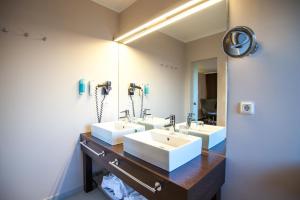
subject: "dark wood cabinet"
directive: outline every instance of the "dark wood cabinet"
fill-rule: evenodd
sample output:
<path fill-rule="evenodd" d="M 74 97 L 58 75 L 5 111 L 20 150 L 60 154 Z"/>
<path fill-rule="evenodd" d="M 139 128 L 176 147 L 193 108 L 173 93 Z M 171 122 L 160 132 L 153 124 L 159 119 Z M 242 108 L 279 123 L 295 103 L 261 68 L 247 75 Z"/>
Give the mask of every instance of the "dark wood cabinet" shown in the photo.
<path fill-rule="evenodd" d="M 123 144 L 112 146 L 96 138 L 92 137 L 90 133 L 85 133 L 81 135 L 81 142 L 85 142 L 81 146 L 83 154 L 84 185 L 84 189 L 87 193 L 92 190 L 92 161 L 110 171 L 124 181 L 124 182 L 149 199 L 162 200 L 172 199 L 173 200 L 205 200 L 220 199 L 220 190 L 225 180 L 225 156 L 211 152 L 203 151 L 202 154 L 184 165 L 171 172 L 168 172 L 142 160 L 135 157 L 123 151 Z"/>

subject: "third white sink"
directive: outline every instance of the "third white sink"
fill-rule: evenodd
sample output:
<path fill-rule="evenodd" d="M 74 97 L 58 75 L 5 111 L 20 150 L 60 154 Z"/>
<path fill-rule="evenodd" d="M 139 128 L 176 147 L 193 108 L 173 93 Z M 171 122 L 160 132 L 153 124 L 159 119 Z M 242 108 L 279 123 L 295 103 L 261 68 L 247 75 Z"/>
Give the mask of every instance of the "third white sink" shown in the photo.
<path fill-rule="evenodd" d="M 203 142 L 203 148 L 208 149 L 212 148 L 226 139 L 226 129 L 225 127 L 209 125 L 203 124 L 205 125 L 198 125 L 194 123 L 192 123 L 190 128 L 188 128 L 186 127 L 186 123 L 184 122 L 185 123 L 176 124 L 176 130 L 181 132 L 187 134 L 199 137 L 201 137 Z"/>
<path fill-rule="evenodd" d="M 103 141 L 112 145 L 123 143 L 123 136 L 127 134 L 143 131 L 145 131 L 145 127 L 141 125 L 133 123 L 129 123 L 122 121 L 114 121 L 116 122 L 111 122 L 97 123 L 93 124 L 91 128 L 92 136 L 93 136 Z"/>

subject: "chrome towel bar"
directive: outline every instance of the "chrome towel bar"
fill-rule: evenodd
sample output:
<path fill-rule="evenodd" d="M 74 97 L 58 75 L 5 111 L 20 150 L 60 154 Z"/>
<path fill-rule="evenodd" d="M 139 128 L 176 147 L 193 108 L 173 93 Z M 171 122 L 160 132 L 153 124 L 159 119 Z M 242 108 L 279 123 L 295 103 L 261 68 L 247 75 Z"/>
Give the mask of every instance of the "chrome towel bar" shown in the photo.
<path fill-rule="evenodd" d="M 109 164 L 110 165 L 122 173 L 127 176 L 131 179 L 133 180 L 144 187 L 145 188 L 152 192 L 152 193 L 156 193 L 157 191 L 161 191 L 162 189 L 161 184 L 159 182 L 155 182 L 155 183 L 154 187 L 152 187 L 143 182 L 135 177 L 118 166 L 119 164 L 119 162 L 116 158 L 114 161 L 110 161 Z"/>
<path fill-rule="evenodd" d="M 101 156 L 104 157 L 105 156 L 105 152 L 103 151 L 99 153 L 94 150 L 87 145 L 86 141 L 83 141 L 79 143 L 86 148 L 94 154 L 99 157 Z"/>

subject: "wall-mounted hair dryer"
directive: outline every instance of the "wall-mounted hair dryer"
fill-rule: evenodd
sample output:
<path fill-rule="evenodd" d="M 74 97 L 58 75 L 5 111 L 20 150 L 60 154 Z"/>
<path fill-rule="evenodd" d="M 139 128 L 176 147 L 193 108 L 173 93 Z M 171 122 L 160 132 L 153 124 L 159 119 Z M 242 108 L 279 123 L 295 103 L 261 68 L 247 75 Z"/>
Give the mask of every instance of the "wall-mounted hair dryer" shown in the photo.
<path fill-rule="evenodd" d="M 135 90 L 137 89 L 142 90 L 142 87 L 137 85 L 134 83 L 130 83 L 128 90 L 128 95 L 134 95 Z"/>
<path fill-rule="evenodd" d="M 111 89 L 112 89 L 111 85 L 111 81 L 107 81 L 102 84 L 98 84 L 96 87 L 96 91 L 98 88 L 102 88 L 102 95 L 108 95 Z"/>
<path fill-rule="evenodd" d="M 111 81 L 107 81 L 102 84 L 98 84 L 95 89 L 96 106 L 96 110 L 97 114 L 98 123 L 101 123 L 102 119 L 103 109 L 103 104 L 106 97 L 108 95 L 112 88 L 111 85 Z M 102 88 L 101 93 L 103 96 L 103 97 L 100 104 L 100 109 L 99 111 L 98 93 L 98 89 Z"/>

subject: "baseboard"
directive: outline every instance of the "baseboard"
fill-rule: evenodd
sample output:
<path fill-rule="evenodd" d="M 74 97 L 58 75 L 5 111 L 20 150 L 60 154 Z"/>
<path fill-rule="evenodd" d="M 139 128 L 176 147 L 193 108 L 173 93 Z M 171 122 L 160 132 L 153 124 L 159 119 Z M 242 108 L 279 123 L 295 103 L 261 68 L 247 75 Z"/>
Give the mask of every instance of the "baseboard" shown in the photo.
<path fill-rule="evenodd" d="M 73 189 L 69 191 L 63 193 L 59 193 L 45 198 L 42 200 L 63 200 L 80 192 L 83 191 L 83 186 L 79 186 L 79 187 Z"/>

